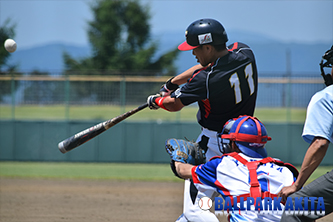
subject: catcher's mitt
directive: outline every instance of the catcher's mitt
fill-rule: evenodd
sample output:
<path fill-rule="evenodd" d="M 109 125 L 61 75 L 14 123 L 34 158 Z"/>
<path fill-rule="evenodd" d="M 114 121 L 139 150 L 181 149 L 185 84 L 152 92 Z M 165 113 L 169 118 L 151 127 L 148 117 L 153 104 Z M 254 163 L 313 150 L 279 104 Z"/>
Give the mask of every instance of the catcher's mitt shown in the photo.
<path fill-rule="evenodd" d="M 170 165 L 173 172 L 176 176 L 182 179 L 178 174 L 176 170 L 175 163 L 175 161 L 192 164 L 193 165 L 198 165 L 204 163 L 205 163 L 206 159 L 205 152 L 202 148 L 200 148 L 199 144 L 183 140 L 177 139 L 175 139 L 171 138 L 173 139 L 168 139 L 166 142 L 166 150 L 170 156 L 171 160 Z"/>
<path fill-rule="evenodd" d="M 168 139 L 166 142 L 166 150 L 169 154 L 172 160 L 184 163 L 188 163 L 194 165 L 198 165 L 204 163 L 205 163 L 206 159 L 205 152 L 202 148 L 201 149 L 198 143 L 194 143 L 192 142 L 179 139 L 177 139 L 171 138 L 173 139 Z"/>

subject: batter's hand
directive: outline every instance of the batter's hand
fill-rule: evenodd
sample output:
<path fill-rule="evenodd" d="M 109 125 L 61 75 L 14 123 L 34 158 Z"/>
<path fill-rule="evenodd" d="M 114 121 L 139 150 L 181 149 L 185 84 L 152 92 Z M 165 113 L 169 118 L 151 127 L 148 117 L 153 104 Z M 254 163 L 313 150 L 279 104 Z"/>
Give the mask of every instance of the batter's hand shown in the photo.
<path fill-rule="evenodd" d="M 175 77 L 173 77 L 169 79 L 166 83 L 162 85 L 160 91 L 160 95 L 163 97 L 168 96 L 173 92 L 179 88 L 179 86 L 178 85 L 171 82 L 171 80 Z"/>
<path fill-rule="evenodd" d="M 151 95 L 147 98 L 147 102 L 148 106 L 151 110 L 156 110 L 160 108 L 157 104 L 155 100 L 157 99 L 155 98 L 162 97 L 158 94 L 154 95 Z"/>
<path fill-rule="evenodd" d="M 279 193 L 278 192 L 278 197 L 282 197 L 281 201 L 284 202 L 286 202 L 288 196 L 292 194 L 297 191 L 296 185 L 295 187 L 294 184 L 290 186 L 283 187 Z"/>

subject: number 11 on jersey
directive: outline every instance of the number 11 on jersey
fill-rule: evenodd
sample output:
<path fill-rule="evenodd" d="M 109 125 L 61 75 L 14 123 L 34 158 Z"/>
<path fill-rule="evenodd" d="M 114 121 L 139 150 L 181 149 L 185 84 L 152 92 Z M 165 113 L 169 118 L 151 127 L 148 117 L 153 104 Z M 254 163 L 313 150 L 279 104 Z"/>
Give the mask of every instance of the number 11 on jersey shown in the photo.
<path fill-rule="evenodd" d="M 234 90 L 235 98 L 235 103 L 237 104 L 242 101 L 242 97 L 240 83 L 239 78 L 237 74 L 237 72 L 236 72 L 232 74 L 229 80 L 231 86 Z M 255 89 L 254 80 L 253 78 L 252 63 L 248 64 L 244 69 L 245 77 L 247 80 L 249 87 L 250 91 L 250 95 L 252 95 L 254 93 Z"/>

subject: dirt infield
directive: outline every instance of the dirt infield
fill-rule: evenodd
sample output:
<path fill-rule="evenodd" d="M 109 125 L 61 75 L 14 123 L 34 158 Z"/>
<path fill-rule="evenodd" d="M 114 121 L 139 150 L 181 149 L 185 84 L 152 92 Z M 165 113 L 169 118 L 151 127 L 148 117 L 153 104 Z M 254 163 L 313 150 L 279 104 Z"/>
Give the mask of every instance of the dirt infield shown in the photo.
<path fill-rule="evenodd" d="M 69 180 L 35 179 L 0 178 L 0 222 L 64 222 L 68 221 L 75 222 L 94 222 L 115 221 L 119 222 L 126 221 L 137 221 L 154 222 L 175 221 L 182 212 L 183 187 L 183 183 L 179 182 L 150 182 L 126 181 L 90 180 Z M 332 221 L 333 217 L 325 217 L 319 221 Z"/>
<path fill-rule="evenodd" d="M 182 212 L 182 195 L 183 183 L 123 181 L 113 181 L 97 180 L 93 181 L 81 180 L 55 180 L 33 179 L 16 179 L 0 178 L 0 222 L 54 222 L 69 221 L 74 222 L 125 221 L 174 221 Z"/>

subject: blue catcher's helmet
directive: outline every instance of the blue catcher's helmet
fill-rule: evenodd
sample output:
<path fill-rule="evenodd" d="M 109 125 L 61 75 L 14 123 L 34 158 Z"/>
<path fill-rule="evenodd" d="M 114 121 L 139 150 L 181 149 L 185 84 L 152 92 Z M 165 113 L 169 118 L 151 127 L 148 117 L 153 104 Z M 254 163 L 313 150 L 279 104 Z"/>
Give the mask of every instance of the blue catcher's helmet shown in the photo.
<path fill-rule="evenodd" d="M 267 141 L 271 140 L 271 137 L 267 136 L 267 132 L 264 126 L 256 117 L 246 116 L 241 116 L 236 119 L 229 120 L 225 125 L 222 132 L 221 136 L 222 140 L 227 139 L 235 142 L 238 147 L 242 152 L 248 156 L 256 158 L 263 158 L 267 157 L 267 153 L 264 147 Z"/>

